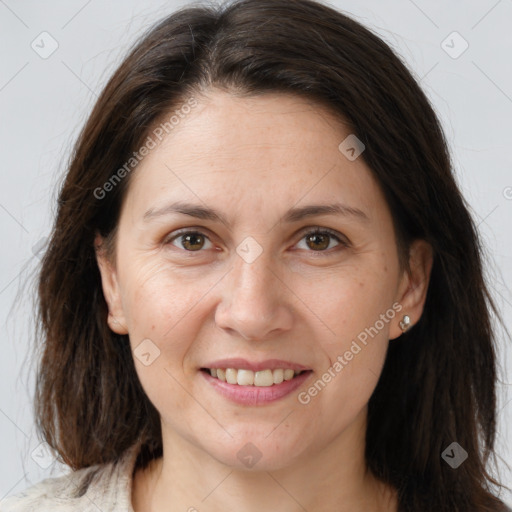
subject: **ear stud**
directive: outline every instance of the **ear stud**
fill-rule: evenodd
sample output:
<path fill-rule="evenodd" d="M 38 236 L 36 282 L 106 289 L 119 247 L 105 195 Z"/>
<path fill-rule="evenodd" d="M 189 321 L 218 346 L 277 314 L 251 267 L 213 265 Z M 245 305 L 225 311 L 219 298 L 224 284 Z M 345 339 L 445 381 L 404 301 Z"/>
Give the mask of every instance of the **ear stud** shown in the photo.
<path fill-rule="evenodd" d="M 409 329 L 410 325 L 410 318 L 408 315 L 404 315 L 402 320 L 399 323 L 399 325 L 403 332 L 405 332 Z"/>

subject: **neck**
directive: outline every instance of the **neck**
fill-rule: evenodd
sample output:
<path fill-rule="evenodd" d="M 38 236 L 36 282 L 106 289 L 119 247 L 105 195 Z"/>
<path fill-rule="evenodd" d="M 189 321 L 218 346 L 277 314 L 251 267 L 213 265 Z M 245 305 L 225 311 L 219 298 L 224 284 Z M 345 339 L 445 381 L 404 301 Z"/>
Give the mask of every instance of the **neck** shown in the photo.
<path fill-rule="evenodd" d="M 319 512 L 336 510 L 340 512 L 371 512 L 396 511 L 396 497 L 394 491 L 375 478 L 366 468 L 364 456 L 364 439 L 366 415 L 366 410 L 360 417 L 322 450 L 304 454 L 285 467 L 271 470 L 242 470 L 224 465 L 196 446 L 176 434 L 169 432 L 163 438 L 163 457 L 153 462 L 144 471 L 138 471 L 134 478 L 132 498 L 135 512 L 147 511 L 154 512 L 239 510 L 250 512 L 259 512 L 263 509 L 279 510 L 283 512 Z"/>

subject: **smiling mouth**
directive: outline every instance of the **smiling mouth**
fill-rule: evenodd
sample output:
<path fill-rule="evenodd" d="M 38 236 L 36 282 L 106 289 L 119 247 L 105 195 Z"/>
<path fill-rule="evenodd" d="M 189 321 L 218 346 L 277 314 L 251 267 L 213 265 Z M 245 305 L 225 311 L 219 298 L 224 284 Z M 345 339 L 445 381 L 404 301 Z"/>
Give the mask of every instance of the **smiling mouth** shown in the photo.
<path fill-rule="evenodd" d="M 222 368 L 201 368 L 201 371 L 208 373 L 214 378 L 226 383 L 242 386 L 269 387 L 280 384 L 285 381 L 289 381 L 304 373 L 309 373 L 313 370 L 274 369 L 269 369 L 258 371 L 254 371 L 246 369 Z"/>

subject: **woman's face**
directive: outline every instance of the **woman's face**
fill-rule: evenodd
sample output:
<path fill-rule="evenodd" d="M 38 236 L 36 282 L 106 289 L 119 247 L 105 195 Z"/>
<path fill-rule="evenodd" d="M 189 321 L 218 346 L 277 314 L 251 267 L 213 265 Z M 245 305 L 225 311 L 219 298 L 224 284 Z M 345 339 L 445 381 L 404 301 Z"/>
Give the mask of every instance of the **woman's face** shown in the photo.
<path fill-rule="evenodd" d="M 389 339 L 400 335 L 398 323 L 406 313 L 415 321 L 421 315 L 422 287 L 400 271 L 392 220 L 385 199 L 361 157 L 355 159 L 350 148 L 349 132 L 324 109 L 292 95 L 271 94 L 241 99 L 219 91 L 210 91 L 156 148 L 152 149 L 134 172 L 121 213 L 116 245 L 116 261 L 112 266 L 99 256 L 103 285 L 110 311 L 109 323 L 115 332 L 129 333 L 136 369 L 146 394 L 160 413 L 164 437 L 178 439 L 230 466 L 264 469 L 281 468 L 323 450 L 351 431 L 363 432 L 367 404 L 382 370 Z M 305 370 L 293 378 L 285 370 Z"/>

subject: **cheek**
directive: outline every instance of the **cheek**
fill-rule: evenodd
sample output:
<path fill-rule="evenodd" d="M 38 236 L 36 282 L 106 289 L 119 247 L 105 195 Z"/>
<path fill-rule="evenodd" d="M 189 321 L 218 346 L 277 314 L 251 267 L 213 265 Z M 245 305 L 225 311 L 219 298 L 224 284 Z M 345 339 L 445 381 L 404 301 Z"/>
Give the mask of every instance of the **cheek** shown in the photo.
<path fill-rule="evenodd" d="M 298 292 L 324 327 L 327 333 L 317 338 L 329 352 L 342 349 L 361 333 L 364 339 L 364 334 L 369 329 L 374 333 L 373 327 L 377 324 L 378 335 L 371 336 L 387 339 L 387 335 L 390 325 L 390 318 L 385 318 L 384 324 L 381 319 L 388 311 L 388 317 L 395 317 L 396 313 L 392 306 L 396 281 L 383 264 L 369 264 L 363 265 L 350 265 L 324 273 L 320 279 L 314 279 L 305 276 L 299 285 Z"/>
<path fill-rule="evenodd" d="M 309 300 L 313 310 L 317 312 L 323 326 L 317 333 L 318 347 L 324 354 L 324 366 L 318 374 L 316 379 L 306 391 L 302 403 L 317 400 L 339 404 L 328 413 L 336 424 L 358 413 L 367 402 L 372 394 L 382 370 L 389 342 L 388 334 L 391 323 L 397 321 L 399 304 L 393 307 L 393 292 L 395 284 L 392 275 L 385 270 L 384 263 L 364 266 L 353 266 L 338 270 L 327 277 L 328 286 L 310 288 Z M 313 295 L 319 295 L 313 302 Z"/>
<path fill-rule="evenodd" d="M 184 355 L 192 342 L 200 325 L 195 319 L 197 307 L 201 298 L 211 286 L 208 279 L 191 278 L 177 271 L 173 271 L 165 261 L 148 259 L 144 262 L 139 260 L 128 267 L 124 277 L 126 285 L 123 290 L 123 307 L 126 314 L 129 334 L 133 350 L 142 341 L 148 339 L 157 346 L 162 358 L 172 365 L 181 365 Z"/>
<path fill-rule="evenodd" d="M 136 371 L 140 382 L 146 394 L 158 411 L 173 411 L 173 415 L 185 424 L 187 420 L 186 412 L 191 415 L 201 417 L 201 410 L 185 390 L 186 374 L 185 362 L 202 325 L 197 316 L 201 310 L 200 300 L 212 285 L 207 279 L 184 277 L 183 273 L 171 270 L 166 262 L 158 261 L 143 262 L 139 260 L 126 269 L 123 293 L 123 305 L 127 315 L 128 330 Z"/>

